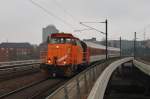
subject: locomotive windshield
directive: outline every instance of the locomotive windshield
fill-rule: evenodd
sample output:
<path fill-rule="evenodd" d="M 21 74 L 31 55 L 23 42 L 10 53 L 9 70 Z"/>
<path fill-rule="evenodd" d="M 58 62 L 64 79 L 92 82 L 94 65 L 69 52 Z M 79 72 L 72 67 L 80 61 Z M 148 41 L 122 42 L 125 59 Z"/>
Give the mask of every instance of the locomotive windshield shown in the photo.
<path fill-rule="evenodd" d="M 70 38 L 63 38 L 59 37 L 51 38 L 49 36 L 48 41 L 48 43 L 53 44 L 63 44 L 68 43 L 72 44 L 74 40 Z"/>

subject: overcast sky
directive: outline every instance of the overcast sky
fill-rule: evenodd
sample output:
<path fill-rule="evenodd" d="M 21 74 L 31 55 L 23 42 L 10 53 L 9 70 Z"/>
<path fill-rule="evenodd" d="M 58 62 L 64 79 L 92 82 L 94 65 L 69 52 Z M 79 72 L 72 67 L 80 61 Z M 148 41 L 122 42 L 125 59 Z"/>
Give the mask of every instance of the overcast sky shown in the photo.
<path fill-rule="evenodd" d="M 133 39 L 133 34 L 136 30 L 139 34 L 137 35 L 139 39 L 143 39 L 144 38 L 143 34 L 144 30 L 144 27 L 146 27 L 146 38 L 150 38 L 150 26 L 148 26 L 150 23 L 150 0 L 32 0 L 35 2 L 39 4 L 46 9 L 51 13 L 55 14 L 52 16 L 48 14 L 41 9 L 30 2 L 30 0 L 0 0 L 0 42 L 30 42 L 34 44 L 39 44 L 42 40 L 42 28 L 47 26 L 49 24 L 54 24 L 60 31 L 65 32 L 69 32 L 82 39 L 85 38 L 97 37 L 98 40 L 101 40 L 105 36 L 93 30 L 85 31 L 80 33 L 74 32 L 74 30 L 83 29 L 85 28 L 78 23 L 81 21 L 94 21 L 99 22 L 104 21 L 106 17 L 108 19 L 109 39 L 119 39 L 120 35 L 124 39 Z M 105 28 L 104 24 L 86 24 L 105 32 Z M 56 16 L 58 17 L 53 17 Z"/>

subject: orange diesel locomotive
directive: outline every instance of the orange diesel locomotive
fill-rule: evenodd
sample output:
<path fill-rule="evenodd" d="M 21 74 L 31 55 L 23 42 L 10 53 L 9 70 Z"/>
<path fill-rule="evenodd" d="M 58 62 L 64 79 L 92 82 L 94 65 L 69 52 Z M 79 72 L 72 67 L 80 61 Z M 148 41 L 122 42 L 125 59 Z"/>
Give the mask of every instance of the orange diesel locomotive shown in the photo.
<path fill-rule="evenodd" d="M 48 47 L 47 55 L 44 62 L 44 63 L 41 64 L 41 69 L 42 69 L 47 72 L 52 74 L 53 75 L 58 74 L 66 76 L 70 76 L 73 75 L 80 65 L 85 66 L 82 64 L 87 64 L 88 62 L 88 52 L 87 54 L 88 49 L 83 47 L 83 46 L 87 45 L 85 43 L 81 41 L 77 38 L 75 38 L 72 34 L 56 33 L 55 34 L 51 34 L 51 36 L 48 36 L 48 41 L 47 39 Z"/>
<path fill-rule="evenodd" d="M 43 62 L 40 67 L 41 67 L 41 69 L 49 73 L 54 76 L 57 74 L 69 77 L 73 75 L 77 70 L 78 69 L 85 68 L 86 65 L 87 67 L 89 63 L 100 60 L 105 58 L 105 46 L 104 46 L 89 42 L 84 42 L 75 37 L 71 34 L 59 33 L 49 35 L 47 40 L 48 46 L 47 53 L 45 58 Z M 114 48 L 108 48 L 109 54 L 111 57 L 115 57 L 118 56 L 119 50 L 120 49 Z"/>

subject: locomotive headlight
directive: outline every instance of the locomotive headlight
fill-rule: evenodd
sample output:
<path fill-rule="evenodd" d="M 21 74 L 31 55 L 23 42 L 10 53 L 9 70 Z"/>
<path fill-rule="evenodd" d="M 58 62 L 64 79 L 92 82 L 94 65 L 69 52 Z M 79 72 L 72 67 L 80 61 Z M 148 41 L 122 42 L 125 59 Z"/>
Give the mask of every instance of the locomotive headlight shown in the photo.
<path fill-rule="evenodd" d="M 65 64 L 66 64 L 66 61 L 62 62 Z"/>
<path fill-rule="evenodd" d="M 59 46 L 56 46 L 56 48 L 59 48 Z"/>
<path fill-rule="evenodd" d="M 48 63 L 51 63 L 51 60 L 48 60 Z"/>

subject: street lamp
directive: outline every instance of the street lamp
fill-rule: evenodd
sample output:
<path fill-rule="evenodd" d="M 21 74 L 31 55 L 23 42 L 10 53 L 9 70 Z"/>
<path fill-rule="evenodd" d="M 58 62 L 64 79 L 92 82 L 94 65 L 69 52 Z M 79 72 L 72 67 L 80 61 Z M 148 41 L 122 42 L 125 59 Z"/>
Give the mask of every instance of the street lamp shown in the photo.
<path fill-rule="evenodd" d="M 107 19 L 103 22 L 80 22 L 80 24 L 84 26 L 89 28 L 90 29 L 96 30 L 97 31 L 104 35 L 106 35 L 106 61 L 108 58 L 108 23 Z M 99 30 L 85 24 L 83 23 L 105 23 L 105 32 L 103 32 Z"/>

